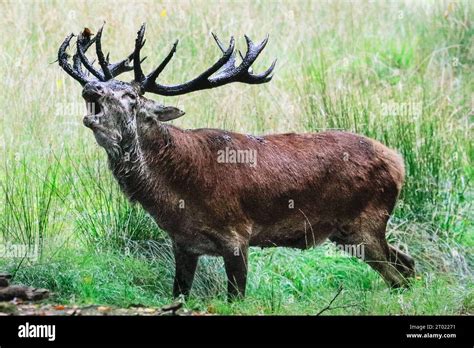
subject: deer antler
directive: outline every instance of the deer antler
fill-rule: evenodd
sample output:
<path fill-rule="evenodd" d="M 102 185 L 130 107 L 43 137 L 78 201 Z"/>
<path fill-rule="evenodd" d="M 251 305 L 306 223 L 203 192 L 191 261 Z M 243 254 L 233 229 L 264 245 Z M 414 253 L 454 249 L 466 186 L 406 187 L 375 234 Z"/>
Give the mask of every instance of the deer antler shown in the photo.
<path fill-rule="evenodd" d="M 103 28 L 103 25 L 92 40 L 86 30 L 78 35 L 76 42 L 76 52 L 73 57 L 73 65 L 72 68 L 68 61 L 69 56 L 66 51 L 69 46 L 70 42 L 75 35 L 71 34 L 64 40 L 58 52 L 58 57 L 59 65 L 72 77 L 78 81 L 83 85 L 92 80 L 107 81 L 125 72 L 133 70 L 133 66 L 129 65 L 133 59 L 134 51 L 124 59 L 116 63 L 109 63 L 109 56 L 105 57 L 102 51 L 102 45 L 101 41 Z M 94 67 L 85 54 L 89 47 L 95 43 L 96 47 L 96 52 L 102 72 Z M 90 78 L 82 69 L 82 64 L 92 75 L 96 78 Z M 145 56 L 141 62 L 147 58 Z"/>
<path fill-rule="evenodd" d="M 214 33 L 212 34 L 218 46 L 223 54 L 220 59 L 204 72 L 194 79 L 182 84 L 167 86 L 156 83 L 156 80 L 169 62 L 176 51 L 178 41 L 175 42 L 170 52 L 157 68 L 151 73 L 145 77 L 142 71 L 140 61 L 140 51 L 144 43 L 143 39 L 145 30 L 144 23 L 137 34 L 134 56 L 134 62 L 135 82 L 140 84 L 144 92 L 148 92 L 161 95 L 172 96 L 184 94 L 200 90 L 215 88 L 233 82 L 240 82 L 250 84 L 259 84 L 267 82 L 272 79 L 272 73 L 276 64 L 276 59 L 266 71 L 260 74 L 253 74 L 250 69 L 253 63 L 265 47 L 268 40 L 268 35 L 260 44 L 256 45 L 246 36 L 247 48 L 247 52 L 240 65 L 236 67 L 235 62 L 234 39 L 232 36 L 227 50 Z"/>
<path fill-rule="evenodd" d="M 58 52 L 58 61 L 60 66 L 72 77 L 81 83 L 81 85 L 85 85 L 89 80 L 80 67 L 80 63 L 77 59 L 78 55 L 75 55 L 74 62 L 74 66 L 73 67 L 69 64 L 68 60 L 69 56 L 66 51 L 69 45 L 71 40 L 74 36 L 74 34 L 69 34 L 71 35 L 67 36 L 61 45 Z"/>
<path fill-rule="evenodd" d="M 213 32 L 212 35 L 222 53 L 221 57 L 212 66 L 195 78 L 182 84 L 168 86 L 157 83 L 157 79 L 170 61 L 176 51 L 178 40 L 174 43 L 172 49 L 156 69 L 145 77 L 140 64 L 147 58 L 140 59 L 140 53 L 144 44 L 145 24 L 143 24 L 137 34 L 134 51 L 125 59 L 116 63 L 109 63 L 109 57 L 104 56 L 101 42 L 103 25 L 99 30 L 94 38 L 90 38 L 90 32 L 86 30 L 77 37 L 76 45 L 77 49 L 73 57 L 73 67 L 68 62 L 69 56 L 66 51 L 74 34 L 70 34 L 63 42 L 58 52 L 59 65 L 71 76 L 83 85 L 92 80 L 107 81 L 112 79 L 124 72 L 134 70 L 134 81 L 140 85 L 143 91 L 166 96 L 180 95 L 200 90 L 215 88 L 229 83 L 236 82 L 251 84 L 259 84 L 269 82 L 272 78 L 272 73 L 276 64 L 276 59 L 267 70 L 259 74 L 253 74 L 251 66 L 265 47 L 268 41 L 268 35 L 259 45 L 254 44 L 246 35 L 247 49 L 245 56 L 241 55 L 242 61 L 240 65 L 236 66 L 235 42 L 232 36 L 227 49 Z M 96 52 L 101 72 L 93 66 L 85 54 L 88 48 L 95 43 L 96 47 Z M 82 65 L 95 77 L 92 78 L 82 70 Z M 133 66 L 129 65 L 133 59 Z"/>

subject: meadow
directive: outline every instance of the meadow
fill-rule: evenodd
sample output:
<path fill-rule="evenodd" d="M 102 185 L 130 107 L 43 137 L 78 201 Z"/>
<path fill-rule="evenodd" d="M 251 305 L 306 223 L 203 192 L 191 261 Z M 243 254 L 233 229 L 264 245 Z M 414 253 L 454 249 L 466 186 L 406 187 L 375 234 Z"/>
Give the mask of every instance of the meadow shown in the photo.
<path fill-rule="evenodd" d="M 177 83 L 188 80 L 209 66 L 220 54 L 209 32 L 216 32 L 224 41 L 234 34 L 239 48 L 245 50 L 244 33 L 257 41 L 270 34 L 269 43 L 253 69 L 264 70 L 274 58 L 279 58 L 272 82 L 257 86 L 236 84 L 161 101 L 185 109 L 186 116 L 172 123 L 185 128 L 221 128 L 251 134 L 317 131 L 339 129 L 356 132 L 378 140 L 402 153 L 406 167 L 406 182 L 388 229 L 389 242 L 411 253 L 417 264 L 417 275 L 409 289 L 390 290 L 378 275 L 364 263 L 339 252 L 329 243 L 307 251 L 277 248 L 251 250 L 247 298 L 230 304 L 225 301 L 225 275 L 222 259 L 202 258 L 187 308 L 217 314 L 316 314 L 331 300 L 341 286 L 343 290 L 326 315 L 474 314 L 474 243 L 472 202 L 473 156 L 472 135 L 474 39 L 472 1 L 186 1 L 0 1 L 0 91 L 0 242 L 4 253 L 11 245 L 30 245 L 36 257 L 0 256 L 0 270 L 14 274 L 14 282 L 53 290 L 52 303 L 98 304 L 125 307 L 133 305 L 158 306 L 170 303 L 174 264 L 168 238 L 142 209 L 127 202 L 108 170 L 105 152 L 97 146 L 92 133 L 81 124 L 85 109 L 79 84 L 63 72 L 55 62 L 57 51 L 65 36 L 89 26 L 94 32 L 106 20 L 103 44 L 115 62 L 132 51 L 136 32 L 143 21 L 147 23 L 144 70 L 149 71 L 165 56 L 175 39 L 180 38 L 177 54 L 163 74 L 163 83 Z M 131 80 L 131 73 L 121 78 Z"/>

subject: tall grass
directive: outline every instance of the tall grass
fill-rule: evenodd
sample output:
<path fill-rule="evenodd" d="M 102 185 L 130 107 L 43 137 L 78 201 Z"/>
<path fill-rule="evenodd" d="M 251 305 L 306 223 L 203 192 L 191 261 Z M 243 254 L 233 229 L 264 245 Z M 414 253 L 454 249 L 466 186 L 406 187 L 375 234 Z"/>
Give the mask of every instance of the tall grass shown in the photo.
<path fill-rule="evenodd" d="M 35 257 L 42 255 L 45 239 L 61 233 L 63 225 L 58 218 L 58 212 L 51 206 L 57 189 L 58 175 L 58 163 L 39 169 L 30 167 L 26 158 L 15 157 L 6 161 L 4 167 L 4 176 L 0 186 L 3 198 L 2 203 L 2 218 L 0 222 L 1 237 L 3 242 L 23 245 L 27 246 L 28 252 L 40 252 Z"/>
<path fill-rule="evenodd" d="M 155 224 L 152 220 L 139 206 L 130 204 L 120 190 L 115 181 L 109 173 L 106 163 L 97 156 L 84 156 L 80 158 L 68 152 L 66 156 L 66 161 L 64 177 L 69 186 L 74 188 L 66 197 L 73 202 L 71 207 L 75 214 L 75 229 L 82 242 L 92 247 L 99 252 L 105 249 L 125 249 L 130 241 L 145 240 L 155 240 L 160 237 Z"/>
<path fill-rule="evenodd" d="M 472 272 L 474 240 L 472 226 L 472 167 L 473 149 L 471 140 L 473 53 L 472 3 L 468 1 L 450 2 L 316 2 L 312 1 L 260 2 L 122 2 L 118 5 L 99 0 L 84 2 L 5 2 L 1 2 L 0 99 L 0 233 L 1 240 L 30 245 L 40 242 L 41 260 L 0 259 L 0 266 L 17 272 L 18 281 L 54 289 L 58 301 L 96 302 L 123 305 L 136 303 L 157 304 L 169 302 L 174 264 L 169 240 L 140 207 L 131 205 L 122 194 L 107 168 L 106 156 L 80 122 L 83 112 L 79 85 L 53 64 L 59 44 L 66 35 L 85 26 L 95 29 L 106 19 L 104 42 L 114 61 L 130 52 L 137 28 L 144 20 L 148 23 L 145 69 L 150 70 L 163 57 L 176 37 L 180 39 L 177 55 L 163 76 L 163 83 L 183 82 L 206 68 L 220 53 L 208 33 L 213 30 L 223 38 L 246 33 L 257 41 L 270 32 L 270 41 L 253 69 L 261 71 L 277 56 L 279 60 L 273 82 L 259 86 L 234 85 L 165 100 L 166 104 L 182 106 L 188 115 L 175 123 L 184 128 L 217 127 L 248 133 L 300 132 L 339 129 L 356 132 L 379 140 L 403 154 L 407 172 L 406 182 L 388 232 L 389 241 L 409 250 L 418 263 L 419 278 L 406 295 L 388 293 L 377 275 L 361 262 L 343 257 L 327 257 L 328 244 L 319 249 L 302 252 L 287 249 L 251 250 L 248 300 L 229 307 L 223 300 L 225 280 L 221 261 L 207 257 L 202 260 L 189 306 L 218 313 L 313 313 L 343 284 L 343 302 L 335 314 L 405 313 L 465 313 L 473 310 Z M 450 290 L 450 296 L 440 299 L 439 294 Z"/>

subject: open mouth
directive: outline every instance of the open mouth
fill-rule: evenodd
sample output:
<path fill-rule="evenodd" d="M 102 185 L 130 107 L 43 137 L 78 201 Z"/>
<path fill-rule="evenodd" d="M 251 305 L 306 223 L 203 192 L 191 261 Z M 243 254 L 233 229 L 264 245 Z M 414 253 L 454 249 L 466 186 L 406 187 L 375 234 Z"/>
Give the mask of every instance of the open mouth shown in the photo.
<path fill-rule="evenodd" d="M 88 115 L 98 115 L 102 112 L 102 108 L 99 102 L 95 101 L 86 101 L 87 116 Z"/>
<path fill-rule="evenodd" d="M 95 131 L 99 129 L 100 127 L 100 121 L 103 111 L 103 109 L 101 105 L 97 100 L 99 98 L 84 98 L 86 102 L 86 107 L 87 113 L 84 117 L 83 120 L 83 124 L 87 127 Z"/>

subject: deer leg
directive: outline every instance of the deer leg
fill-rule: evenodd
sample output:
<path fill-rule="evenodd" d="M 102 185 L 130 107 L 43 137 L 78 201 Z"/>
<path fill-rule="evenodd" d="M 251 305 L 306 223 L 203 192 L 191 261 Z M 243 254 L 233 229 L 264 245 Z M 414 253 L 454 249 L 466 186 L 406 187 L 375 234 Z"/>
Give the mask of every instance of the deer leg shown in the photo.
<path fill-rule="evenodd" d="M 175 246 L 174 250 L 175 264 L 175 274 L 173 290 L 173 295 L 175 298 L 180 296 L 182 293 L 185 297 L 189 296 L 195 273 L 199 256 L 188 252 L 182 248 Z"/>
<path fill-rule="evenodd" d="M 225 269 L 227 275 L 228 281 L 228 301 L 230 302 L 237 298 L 243 298 L 245 295 L 247 276 L 248 252 L 248 247 L 246 246 L 232 250 L 224 255 L 224 259 Z"/>
<path fill-rule="evenodd" d="M 381 275 L 389 286 L 396 288 L 408 285 L 408 282 L 405 276 L 400 270 L 396 263 L 392 260 L 389 246 L 385 239 L 381 240 L 377 240 L 368 242 L 365 243 L 364 261 Z"/>
<path fill-rule="evenodd" d="M 363 245 L 362 253 L 358 256 L 372 268 L 378 272 L 389 286 L 395 288 L 407 285 L 406 273 L 401 272 L 401 268 L 394 261 L 393 253 L 385 239 L 385 224 L 383 224 L 375 231 L 371 229 L 364 230 L 360 225 L 347 226 L 346 233 L 338 233 L 328 238 L 337 244 L 348 246 Z"/>

